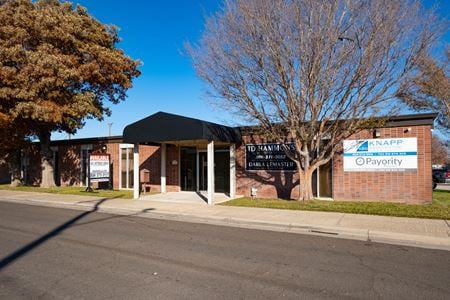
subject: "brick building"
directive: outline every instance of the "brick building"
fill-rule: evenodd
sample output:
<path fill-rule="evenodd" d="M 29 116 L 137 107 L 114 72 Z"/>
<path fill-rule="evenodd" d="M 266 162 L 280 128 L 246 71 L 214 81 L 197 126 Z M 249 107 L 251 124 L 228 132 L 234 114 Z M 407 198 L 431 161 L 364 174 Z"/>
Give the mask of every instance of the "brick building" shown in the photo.
<path fill-rule="evenodd" d="M 298 178 L 292 163 L 280 150 L 279 145 L 264 140 L 244 127 L 234 128 L 190 118 L 160 112 L 127 126 L 122 136 L 52 141 L 55 169 L 55 181 L 60 185 L 87 185 L 88 154 L 109 154 L 109 182 L 94 183 L 94 187 L 111 187 L 115 189 L 133 189 L 137 198 L 143 185 L 153 192 L 204 191 L 208 193 L 208 202 L 213 203 L 214 193 L 226 193 L 233 197 L 237 195 L 250 196 L 253 190 L 257 197 L 290 199 L 298 196 Z M 346 201 L 383 201 L 407 203 L 428 203 L 432 202 L 431 135 L 435 114 L 419 114 L 392 117 L 383 128 L 362 131 L 344 142 L 343 153 L 338 154 L 326 165 L 321 167 L 313 176 L 313 188 L 315 196 L 322 199 Z M 39 184 L 39 159 L 37 148 L 24 152 L 22 167 L 24 177 L 28 183 Z M 347 149 L 345 145 L 355 145 Z"/>

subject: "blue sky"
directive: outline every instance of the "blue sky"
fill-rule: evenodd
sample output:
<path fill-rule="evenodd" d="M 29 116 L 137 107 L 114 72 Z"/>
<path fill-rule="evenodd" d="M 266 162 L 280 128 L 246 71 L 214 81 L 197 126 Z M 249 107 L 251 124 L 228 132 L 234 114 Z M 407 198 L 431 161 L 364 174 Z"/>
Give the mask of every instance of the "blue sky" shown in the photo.
<path fill-rule="evenodd" d="M 128 124 L 159 111 L 164 111 L 220 123 L 226 123 L 233 124 L 232 118 L 223 111 L 215 111 L 206 103 L 202 83 L 196 76 L 189 58 L 181 53 L 185 50 L 183 44 L 188 41 L 195 42 L 200 36 L 203 28 L 205 16 L 210 14 L 219 9 L 220 2 L 216 0 L 184 1 L 131 1 L 127 2 L 114 0 L 105 1 L 81 0 L 71 2 L 78 3 L 87 8 L 90 14 L 103 23 L 117 25 L 120 29 L 119 34 L 122 40 L 118 47 L 123 49 L 125 53 L 135 59 L 139 59 L 144 63 L 140 68 L 142 75 L 134 80 L 133 88 L 129 90 L 127 100 L 117 105 L 110 105 L 112 112 L 111 117 L 107 117 L 101 122 L 94 120 L 88 120 L 85 127 L 78 132 L 73 138 L 104 136 L 108 135 L 108 123 L 112 123 L 112 135 L 121 135 L 124 127 Z M 65 133 L 53 133 L 53 139 L 65 139 L 69 136 Z"/>
<path fill-rule="evenodd" d="M 112 113 L 111 117 L 105 117 L 104 121 L 87 120 L 86 126 L 77 133 L 73 138 L 108 136 L 108 123 L 112 123 L 112 135 L 121 135 L 123 130 L 126 125 L 159 111 L 164 111 L 229 125 L 238 125 L 240 121 L 235 119 L 224 110 L 213 109 L 206 101 L 204 93 L 204 85 L 196 76 L 189 58 L 181 53 L 184 49 L 183 44 L 188 41 L 196 42 L 200 36 L 203 29 L 205 17 L 218 10 L 221 4 L 221 0 L 166 0 L 162 1 L 152 0 L 129 1 L 127 2 L 115 0 L 102 1 L 88 0 L 72 0 L 87 8 L 90 14 L 103 23 L 114 24 L 120 28 L 119 34 L 123 41 L 117 46 L 123 49 L 125 53 L 135 59 L 139 59 L 144 62 L 141 68 L 142 75 L 134 81 L 133 88 L 128 91 L 128 100 L 117 105 L 111 105 Z M 428 0 L 426 6 L 438 3 L 441 8 L 440 12 L 448 16 L 450 9 L 450 1 Z M 52 139 L 65 139 L 69 136 L 65 133 L 53 133 Z"/>

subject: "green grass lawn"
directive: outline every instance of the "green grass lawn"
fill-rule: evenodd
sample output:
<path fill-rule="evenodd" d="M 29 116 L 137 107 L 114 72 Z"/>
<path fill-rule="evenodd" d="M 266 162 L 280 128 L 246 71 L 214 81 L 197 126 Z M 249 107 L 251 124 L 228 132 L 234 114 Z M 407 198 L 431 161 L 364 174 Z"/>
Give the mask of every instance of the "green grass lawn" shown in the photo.
<path fill-rule="evenodd" d="M 229 206 L 238 206 L 297 210 L 320 211 L 336 212 L 364 214 L 421 218 L 444 219 L 450 219 L 450 191 L 442 191 L 438 190 L 433 192 L 433 203 L 426 205 L 411 205 L 394 203 L 372 202 L 360 202 L 330 201 L 316 200 L 303 203 L 302 202 L 276 199 L 260 199 L 242 198 L 231 200 L 220 205 Z"/>
<path fill-rule="evenodd" d="M 435 205 L 439 205 L 447 207 L 447 208 L 450 207 L 450 191 L 446 190 L 437 190 L 433 192 L 433 204 Z"/>
<path fill-rule="evenodd" d="M 44 188 L 29 186 L 10 187 L 10 184 L 4 184 L 0 186 L 0 190 L 14 190 L 19 191 L 40 192 L 48 193 L 65 194 L 78 195 L 89 196 L 96 196 L 104 198 L 122 198 L 131 199 L 133 196 L 133 191 L 127 190 L 115 190 L 97 189 L 92 192 L 86 192 L 84 187 L 64 187 Z"/>

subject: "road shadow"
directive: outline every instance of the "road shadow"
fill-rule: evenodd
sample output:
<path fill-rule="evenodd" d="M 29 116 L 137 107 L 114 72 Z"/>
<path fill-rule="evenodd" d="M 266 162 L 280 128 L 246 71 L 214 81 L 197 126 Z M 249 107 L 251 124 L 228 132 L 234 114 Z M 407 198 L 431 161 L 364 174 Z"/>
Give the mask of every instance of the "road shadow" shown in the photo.
<path fill-rule="evenodd" d="M 60 234 L 67 229 L 71 227 L 80 226 L 103 221 L 116 218 L 120 218 L 132 216 L 147 212 L 155 209 L 152 208 L 148 208 L 136 213 L 131 214 L 127 215 L 116 215 L 82 223 L 74 224 L 78 221 L 99 210 L 101 204 L 105 202 L 115 198 L 103 198 L 99 200 L 93 200 L 97 201 L 93 208 L 78 215 L 64 223 L 55 228 L 44 235 L 22 247 L 16 250 L 10 254 L 0 260 L 0 271 L 6 267 L 20 258 L 26 255 L 33 250 L 40 246 L 44 243 Z"/>
<path fill-rule="evenodd" d="M 200 198 L 206 203 L 208 203 L 208 200 L 206 196 L 205 196 L 200 192 L 195 192 L 199 197 Z"/>
<path fill-rule="evenodd" d="M 71 225 L 70 227 L 76 227 L 91 224 L 105 221 L 113 219 L 118 219 L 126 217 L 130 217 L 137 216 L 143 213 L 149 212 L 155 210 L 154 208 L 148 208 L 132 214 L 120 215 L 114 215 L 107 217 L 94 220 L 90 221 L 83 222 Z"/>

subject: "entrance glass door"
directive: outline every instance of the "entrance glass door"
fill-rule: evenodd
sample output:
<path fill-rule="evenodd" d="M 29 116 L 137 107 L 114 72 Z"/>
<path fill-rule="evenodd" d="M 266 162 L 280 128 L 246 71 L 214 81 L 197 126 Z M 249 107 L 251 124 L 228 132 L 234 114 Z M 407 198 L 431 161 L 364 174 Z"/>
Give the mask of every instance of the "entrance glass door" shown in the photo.
<path fill-rule="evenodd" d="M 196 161 L 197 151 L 195 148 L 180 148 L 180 176 L 181 182 L 180 186 L 182 191 L 195 191 L 198 189 L 196 188 L 197 184 L 196 182 L 197 174 Z"/>
<path fill-rule="evenodd" d="M 312 179 L 312 185 L 313 193 L 314 197 L 323 198 L 332 198 L 332 160 L 327 163 L 319 167 L 318 170 L 314 171 Z"/>
<path fill-rule="evenodd" d="M 202 151 L 198 153 L 199 165 L 198 163 L 199 169 L 199 180 L 198 182 L 199 186 L 198 190 L 201 191 L 206 191 L 207 189 L 208 184 L 207 163 L 207 153 Z"/>
<path fill-rule="evenodd" d="M 328 162 L 328 163 L 320 167 L 319 168 L 319 179 L 318 177 L 319 185 L 319 197 L 326 198 L 332 198 L 332 170 L 331 161 Z"/>
<path fill-rule="evenodd" d="M 215 192 L 222 193 L 230 193 L 230 157 L 229 150 L 219 150 L 214 153 L 215 168 Z"/>
<path fill-rule="evenodd" d="M 215 192 L 222 193 L 229 193 L 230 173 L 230 158 L 228 150 L 216 150 L 214 154 L 214 166 L 215 188 Z M 199 151 L 199 191 L 206 191 L 208 186 L 207 163 L 207 153 L 203 151 Z"/>
<path fill-rule="evenodd" d="M 198 150 L 194 148 L 181 148 L 180 153 L 180 161 L 181 189 L 183 191 L 207 191 L 208 187 L 208 175 L 207 152 L 203 150 Z M 224 193 L 228 193 L 230 188 L 229 186 L 230 178 L 230 160 L 229 151 L 219 149 L 214 152 L 214 166 L 215 188 L 215 192 Z"/>

